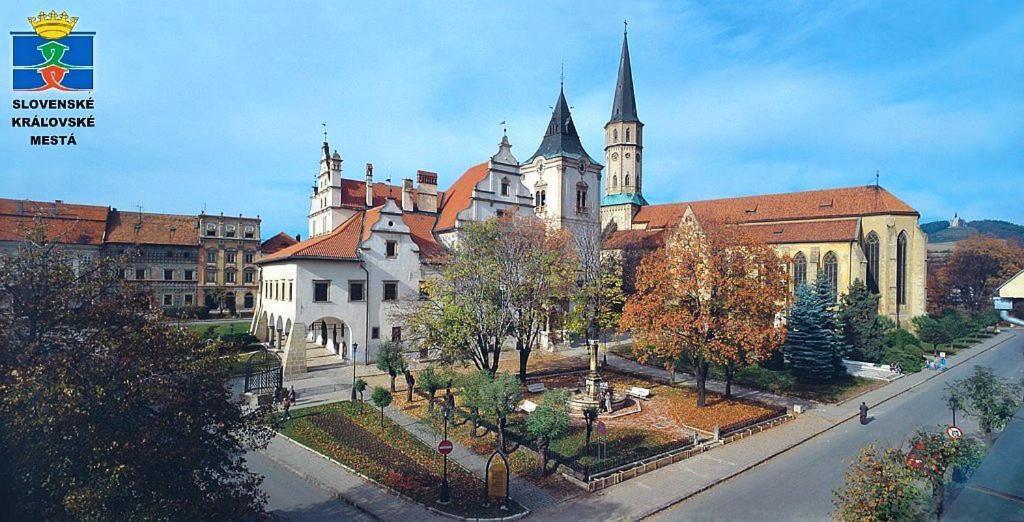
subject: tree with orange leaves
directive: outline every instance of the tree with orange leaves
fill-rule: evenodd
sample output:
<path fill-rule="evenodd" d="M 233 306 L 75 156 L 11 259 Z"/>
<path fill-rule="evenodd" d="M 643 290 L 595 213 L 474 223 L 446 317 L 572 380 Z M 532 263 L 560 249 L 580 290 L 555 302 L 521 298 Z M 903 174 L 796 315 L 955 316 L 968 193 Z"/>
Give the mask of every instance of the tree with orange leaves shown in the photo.
<path fill-rule="evenodd" d="M 936 280 L 942 282 L 945 289 L 954 291 L 958 294 L 960 302 L 969 310 L 978 311 L 992 308 L 991 300 L 997 287 L 1024 268 L 1024 249 L 1005 240 L 987 236 L 975 235 L 957 243 L 953 252 L 942 266 Z"/>
<path fill-rule="evenodd" d="M 655 357 L 673 368 L 677 361 L 689 364 L 697 382 L 697 406 L 704 406 L 707 374 L 710 364 L 732 367 L 767 359 L 785 340 L 785 329 L 775 324 L 777 315 L 784 310 L 788 295 L 789 277 L 785 262 L 771 247 L 744 234 L 740 227 L 708 223 L 701 225 L 683 222 L 664 246 L 643 258 L 638 271 L 635 293 L 627 299 L 620 326 L 633 334 L 635 352 L 642 363 Z"/>

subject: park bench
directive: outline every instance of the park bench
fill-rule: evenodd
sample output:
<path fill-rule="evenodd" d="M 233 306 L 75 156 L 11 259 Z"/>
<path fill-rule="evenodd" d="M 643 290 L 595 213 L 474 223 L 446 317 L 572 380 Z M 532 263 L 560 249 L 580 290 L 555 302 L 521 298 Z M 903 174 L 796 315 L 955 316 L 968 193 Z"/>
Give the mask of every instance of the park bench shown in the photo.
<path fill-rule="evenodd" d="M 535 382 L 527 385 L 526 388 L 528 392 L 533 393 L 538 393 L 542 392 L 546 390 L 545 384 L 542 382 Z"/>
<path fill-rule="evenodd" d="M 529 400 L 525 400 L 519 405 L 519 409 L 527 413 L 531 413 L 537 409 L 537 404 L 536 404 Z"/>
<path fill-rule="evenodd" d="M 644 388 L 634 386 L 629 389 L 628 394 L 636 398 L 645 400 L 649 399 L 650 395 L 650 389 Z"/>

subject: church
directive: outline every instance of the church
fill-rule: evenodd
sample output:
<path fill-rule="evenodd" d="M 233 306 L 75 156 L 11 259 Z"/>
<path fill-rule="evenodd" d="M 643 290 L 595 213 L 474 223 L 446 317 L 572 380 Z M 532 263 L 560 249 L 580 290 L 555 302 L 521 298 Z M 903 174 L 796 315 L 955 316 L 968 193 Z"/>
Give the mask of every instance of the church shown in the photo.
<path fill-rule="evenodd" d="M 627 38 L 624 33 L 610 120 L 605 125 L 604 166 L 584 149 L 562 87 L 537 152 L 521 162 L 512 154 L 508 137 L 503 135 L 493 156 L 467 169 L 447 190 L 439 190 L 437 173 L 422 171 L 398 185 L 373 181 L 373 164 L 366 164 L 363 179 L 345 178 L 341 154 L 324 141 L 319 166 L 309 198 L 308 238 L 258 259 L 261 274 L 259 297 L 251 328 L 255 336 L 284 352 L 285 373 L 305 373 L 308 349 L 337 360 L 372 363 L 383 341 L 402 340 L 405 326 L 396 322 L 395 312 L 402 301 L 420 299 L 420 282 L 436 275 L 443 252 L 457 243 L 460 229 L 469 222 L 510 215 L 537 215 L 552 225 L 584 233 L 603 234 L 603 250 L 633 261 L 660 245 L 681 220 L 713 220 L 743 227 L 791 259 L 790 269 L 796 284 L 823 276 L 840 296 L 858 278 L 880 295 L 879 312 L 902 324 L 925 311 L 925 236 L 918 224 L 918 212 L 878 185 L 652 205 L 643 197 L 643 124 L 638 116 Z"/>

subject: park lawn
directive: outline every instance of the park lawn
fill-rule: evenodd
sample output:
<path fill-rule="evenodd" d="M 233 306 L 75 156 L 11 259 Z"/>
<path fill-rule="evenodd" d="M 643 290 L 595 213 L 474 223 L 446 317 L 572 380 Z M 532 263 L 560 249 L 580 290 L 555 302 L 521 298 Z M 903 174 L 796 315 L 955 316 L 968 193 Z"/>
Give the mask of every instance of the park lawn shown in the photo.
<path fill-rule="evenodd" d="M 569 433 L 551 442 L 550 449 L 554 457 L 578 471 L 598 472 L 656 455 L 692 443 L 692 434 L 683 425 L 711 432 L 714 428 L 754 422 L 779 414 L 777 409 L 748 400 L 728 400 L 715 393 L 708 393 L 706 408 L 696 408 L 696 391 L 685 385 L 670 386 L 641 377 L 606 370 L 602 374 L 616 390 L 625 390 L 634 385 L 651 389 L 651 399 L 641 402 L 641 412 L 614 418 L 602 419 L 607 428 L 606 435 L 592 434 L 592 441 L 606 444 L 603 457 L 585 451 L 585 422 L 574 416 Z M 510 454 L 512 470 L 549 486 L 550 481 L 535 477 L 539 470 L 534 444 L 526 430 L 525 422 L 526 414 L 514 413 L 508 418 L 507 429 L 511 439 L 525 442 L 531 447 L 527 452 L 521 447 Z M 479 454 L 486 455 L 496 449 L 495 435 L 473 436 L 471 422 L 460 426 L 449 425 L 449 437 Z M 395 404 L 408 414 L 430 423 L 426 398 L 415 394 L 413 402 L 406 401 L 406 393 L 399 393 Z M 544 382 L 548 389 L 575 388 L 580 373 L 541 376 L 533 380 Z M 524 398 L 540 403 L 540 394 L 524 393 Z M 459 394 L 454 391 L 457 406 L 462 404 Z"/>
<path fill-rule="evenodd" d="M 233 377 L 241 376 L 245 374 L 245 370 L 248 359 L 254 352 L 243 352 L 223 356 L 227 362 L 230 376 Z"/>
<path fill-rule="evenodd" d="M 234 322 L 222 323 L 193 324 L 188 326 L 189 330 L 200 335 L 204 335 L 213 326 L 213 332 L 215 337 L 225 334 L 234 333 L 243 333 L 249 331 L 250 321 L 232 321 Z"/>
<path fill-rule="evenodd" d="M 431 448 L 385 416 L 382 428 L 380 411 L 367 403 L 357 402 L 338 402 L 293 411 L 293 418 L 280 423 L 279 431 L 285 435 L 427 506 L 438 508 L 462 517 L 502 517 L 522 512 L 523 508 L 514 500 L 510 502 L 509 511 L 501 511 L 498 506 L 482 507 L 483 481 L 452 461 L 448 465 L 452 502 L 447 507 L 437 503 L 442 475 L 442 459 L 435 448 Z"/>

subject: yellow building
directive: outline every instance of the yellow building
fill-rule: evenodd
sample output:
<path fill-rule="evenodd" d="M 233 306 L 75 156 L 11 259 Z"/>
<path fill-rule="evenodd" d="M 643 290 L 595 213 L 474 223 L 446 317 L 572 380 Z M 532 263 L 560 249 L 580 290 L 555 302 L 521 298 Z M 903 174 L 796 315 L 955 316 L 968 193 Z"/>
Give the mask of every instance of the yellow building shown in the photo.
<path fill-rule="evenodd" d="M 791 258 L 790 269 L 795 283 L 812 281 L 820 274 L 829 280 L 837 296 L 844 294 L 858 278 L 880 295 L 879 312 L 906 328 L 911 318 L 925 313 L 926 253 L 927 238 L 919 226 L 919 212 L 886 190 L 876 185 L 654 205 L 649 205 L 642 193 L 642 155 L 644 130 L 637 114 L 627 42 L 624 38 L 612 115 L 605 128 L 606 176 L 601 208 L 602 227 L 608 234 L 603 248 L 621 253 L 626 261 L 627 283 L 642 253 L 662 245 L 667 235 L 681 220 L 710 221 L 743 227 L 754 236 L 774 245 L 778 252 Z"/>

